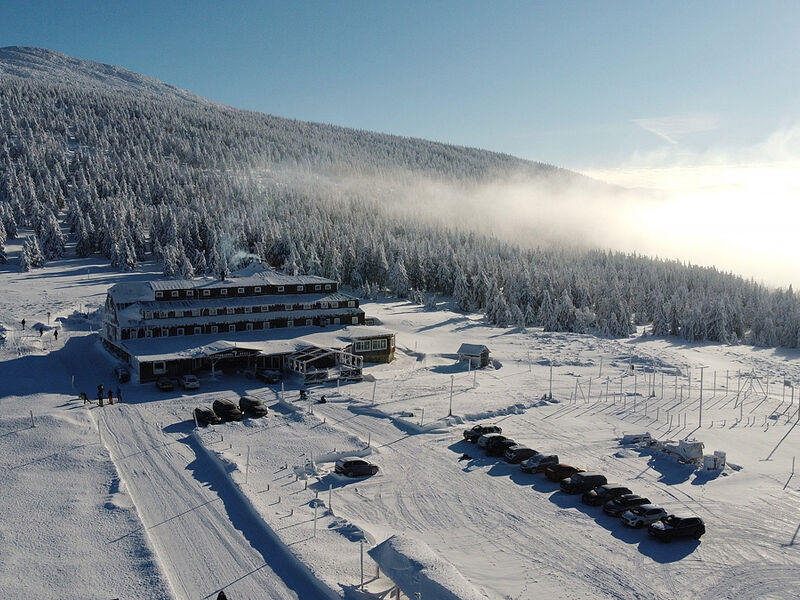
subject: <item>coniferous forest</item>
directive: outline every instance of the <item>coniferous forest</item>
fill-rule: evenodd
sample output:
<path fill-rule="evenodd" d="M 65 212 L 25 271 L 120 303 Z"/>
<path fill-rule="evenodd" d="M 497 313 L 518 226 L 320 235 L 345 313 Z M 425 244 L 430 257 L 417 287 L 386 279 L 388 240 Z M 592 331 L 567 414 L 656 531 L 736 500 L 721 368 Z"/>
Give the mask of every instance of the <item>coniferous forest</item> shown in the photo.
<path fill-rule="evenodd" d="M 391 194 L 364 187 L 335 187 L 336 178 L 396 179 L 418 175 L 444 181 L 478 181 L 521 172 L 556 186 L 579 176 L 555 167 L 481 150 L 287 119 L 230 108 L 124 70 L 37 49 L 0 48 L 0 262 L 7 262 L 5 244 L 25 232 L 18 268 L 30 271 L 64 255 L 69 240 L 78 256 L 102 255 L 118 270 L 134 270 L 141 261 L 157 260 L 168 277 L 226 274 L 259 257 L 277 269 L 336 278 L 369 298 L 386 292 L 433 306 L 437 296 L 450 296 L 462 311 L 480 311 L 497 326 L 541 326 L 550 331 L 588 332 L 611 336 L 630 335 L 639 324 L 655 335 L 755 345 L 797 347 L 800 343 L 800 303 L 794 290 L 777 290 L 716 269 L 602 250 L 522 246 L 443 219 L 415 219 L 393 205 Z"/>

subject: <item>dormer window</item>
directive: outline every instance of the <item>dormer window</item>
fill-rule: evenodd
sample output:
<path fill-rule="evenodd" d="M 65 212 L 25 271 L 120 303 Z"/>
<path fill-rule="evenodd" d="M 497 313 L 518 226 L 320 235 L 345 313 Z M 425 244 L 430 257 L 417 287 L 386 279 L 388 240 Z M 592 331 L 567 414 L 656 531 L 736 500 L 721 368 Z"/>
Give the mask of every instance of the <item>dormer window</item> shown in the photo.
<path fill-rule="evenodd" d="M 244 287 L 240 287 L 237 289 L 237 293 L 241 295 L 245 293 L 245 289 Z"/>
<path fill-rule="evenodd" d="M 161 291 L 156 291 L 155 293 L 155 297 L 158 298 L 163 298 L 163 292 Z"/>
<path fill-rule="evenodd" d="M 152 319 L 153 317 L 153 312 L 151 311 L 147 311 L 144 313 L 145 319 Z"/>
<path fill-rule="evenodd" d="M 220 295 L 226 296 L 228 292 L 229 291 L 225 288 L 222 288 L 220 291 Z"/>
<path fill-rule="evenodd" d="M 186 292 L 186 296 L 189 297 L 193 297 L 194 295 L 194 291 L 192 290 L 187 290 Z"/>
<path fill-rule="evenodd" d="M 331 308 L 338 308 L 338 302 L 331 302 L 330 304 Z"/>
<path fill-rule="evenodd" d="M 285 306 L 285 310 L 288 311 L 292 311 L 293 309 L 293 305 L 291 304 L 286 304 Z"/>
<path fill-rule="evenodd" d="M 179 297 L 179 292 L 178 290 L 174 290 L 172 291 L 171 292 L 171 297 L 175 298 Z"/>
<path fill-rule="evenodd" d="M 299 292 L 304 291 L 304 286 L 300 285 L 297 286 L 297 291 Z"/>
<path fill-rule="evenodd" d="M 211 295 L 211 291 L 207 289 L 203 290 L 202 294 L 204 297 L 208 297 Z"/>
<path fill-rule="evenodd" d="M 167 311 L 159 311 L 159 318 L 167 318 Z"/>
<path fill-rule="evenodd" d="M 331 289 L 331 285 L 329 284 L 325 284 L 325 290 L 329 290 Z"/>
<path fill-rule="evenodd" d="M 250 306 L 246 306 L 244 309 L 244 313 L 252 313 L 252 307 Z"/>
<path fill-rule="evenodd" d="M 309 304 L 307 303 L 303 305 L 303 308 L 306 310 L 310 310 L 312 308 L 312 304 Z"/>
<path fill-rule="evenodd" d="M 320 291 L 322 288 L 322 286 L 318 284 L 316 285 L 315 286 L 315 291 Z"/>
<path fill-rule="evenodd" d="M 235 312 L 234 308 L 230 307 L 227 307 L 226 310 L 226 314 L 231 315 L 235 313 Z"/>
<path fill-rule="evenodd" d="M 284 292 L 284 286 L 278 286 L 277 289 L 278 293 L 280 293 Z"/>
<path fill-rule="evenodd" d="M 348 301 L 348 307 L 355 307 L 355 301 Z"/>
<path fill-rule="evenodd" d="M 257 286 L 254 289 L 254 293 L 256 294 L 260 294 L 261 292 L 261 287 Z"/>
<path fill-rule="evenodd" d="M 209 308 L 209 316 L 216 316 L 217 314 L 217 308 Z"/>

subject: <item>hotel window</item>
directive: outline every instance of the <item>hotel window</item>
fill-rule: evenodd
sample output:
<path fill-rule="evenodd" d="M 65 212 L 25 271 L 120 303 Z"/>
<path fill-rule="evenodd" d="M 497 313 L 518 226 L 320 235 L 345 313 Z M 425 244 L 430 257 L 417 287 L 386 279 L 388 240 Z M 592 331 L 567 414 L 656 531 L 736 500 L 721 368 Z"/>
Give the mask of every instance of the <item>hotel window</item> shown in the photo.
<path fill-rule="evenodd" d="M 312 304 L 307 304 L 309 303 L 305 304 L 304 303 L 303 308 L 306 310 L 310 310 L 312 308 Z"/>
<path fill-rule="evenodd" d="M 372 340 L 372 350 L 385 350 L 387 347 L 387 340 L 385 339 L 374 339 L 376 340 Z"/>
<path fill-rule="evenodd" d="M 366 352 L 370 351 L 371 346 L 370 341 L 357 341 L 355 344 L 355 351 L 358 352 Z"/>
<path fill-rule="evenodd" d="M 323 309 L 327 309 L 328 307 L 328 303 L 326 302 L 322 302 L 321 301 L 320 306 Z"/>
<path fill-rule="evenodd" d="M 235 314 L 235 309 L 231 307 L 227 307 L 226 310 L 226 314 L 231 315 Z"/>
<path fill-rule="evenodd" d="M 284 286 L 278 286 L 277 289 L 278 293 L 280 293 L 284 292 Z"/>
<path fill-rule="evenodd" d="M 217 309 L 215 308 L 209 308 L 209 316 L 216 316 L 217 314 Z"/>
<path fill-rule="evenodd" d="M 212 334 L 216 334 L 220 331 L 219 330 L 218 326 L 214 325 L 212 326 L 211 327 L 211 332 Z"/>
<path fill-rule="evenodd" d="M 177 328 L 177 332 L 176 335 L 181 336 L 185 335 L 184 334 L 184 328 Z"/>
<path fill-rule="evenodd" d="M 229 324 L 228 331 L 231 332 L 235 332 L 236 330 L 236 326 L 235 324 L 231 324 L 230 326 Z"/>
<path fill-rule="evenodd" d="M 331 308 L 338 308 L 338 302 L 331 302 L 330 305 Z"/>
<path fill-rule="evenodd" d="M 186 296 L 189 297 L 193 297 L 194 295 L 194 291 L 192 290 L 187 290 L 186 292 Z"/>
<path fill-rule="evenodd" d="M 151 311 L 146 311 L 145 314 L 145 319 L 152 319 L 153 315 L 153 312 Z"/>
<path fill-rule="evenodd" d="M 227 295 L 228 291 L 226 288 L 222 288 L 221 290 L 220 288 L 220 295 L 224 295 L 223 296 Z"/>
<path fill-rule="evenodd" d="M 286 304 L 285 306 L 285 310 L 288 311 L 292 311 L 293 309 L 293 305 L 291 304 Z"/>
<path fill-rule="evenodd" d="M 252 307 L 250 306 L 246 306 L 244 309 L 244 313 L 252 313 Z"/>
<path fill-rule="evenodd" d="M 268 321 L 264 321 L 263 324 L 263 328 L 265 329 L 269 329 L 270 327 L 270 322 Z"/>
<path fill-rule="evenodd" d="M 359 323 L 359 319 L 357 316 L 353 316 L 355 317 L 352 317 L 352 324 L 356 325 Z"/>
<path fill-rule="evenodd" d="M 299 292 L 304 291 L 304 286 L 302 285 L 298 285 L 297 287 L 297 291 Z"/>
<path fill-rule="evenodd" d="M 305 323 L 307 327 L 308 326 L 312 326 L 313 324 L 313 319 L 306 319 Z"/>
<path fill-rule="evenodd" d="M 322 286 L 318 284 L 316 285 L 315 286 L 315 291 L 320 291 L 322 288 Z"/>
<path fill-rule="evenodd" d="M 165 336 L 169 336 L 169 329 L 167 328 L 162 328 L 161 331 L 161 336 L 163 337 Z"/>
<path fill-rule="evenodd" d="M 200 316 L 200 309 L 193 309 L 192 308 L 191 315 L 195 317 Z"/>
<path fill-rule="evenodd" d="M 199 335 L 202 334 L 202 327 L 194 327 L 194 333 L 195 335 Z"/>
<path fill-rule="evenodd" d="M 152 338 L 153 330 L 148 328 L 148 329 L 145 330 L 145 337 L 148 338 Z"/>
<path fill-rule="evenodd" d="M 208 297 L 211 295 L 211 291 L 207 289 L 205 290 L 203 290 L 202 294 L 204 297 Z"/>
<path fill-rule="evenodd" d="M 159 291 L 156 291 L 155 293 L 155 297 L 158 298 L 163 298 L 163 292 Z"/>
<path fill-rule="evenodd" d="M 159 361 L 161 362 L 154 362 L 153 365 L 153 373 L 156 374 L 162 374 L 166 373 L 166 365 L 164 361 Z"/>
<path fill-rule="evenodd" d="M 175 290 L 174 290 L 172 291 L 171 292 L 171 297 L 175 298 L 179 297 L 179 291 Z"/>
<path fill-rule="evenodd" d="M 159 318 L 167 318 L 167 312 L 165 311 L 159 311 Z"/>
<path fill-rule="evenodd" d="M 269 312 L 269 306 L 264 305 L 266 306 L 261 306 L 261 312 L 264 313 Z"/>
<path fill-rule="evenodd" d="M 246 323 L 246 330 L 249 331 L 253 331 L 253 323 Z"/>
<path fill-rule="evenodd" d="M 355 307 L 355 302 L 353 301 L 348 301 L 348 307 Z"/>
<path fill-rule="evenodd" d="M 254 293 L 256 294 L 260 294 L 261 292 L 261 287 L 256 286 L 254 289 Z"/>
<path fill-rule="evenodd" d="M 340 324 L 340 318 L 337 317 L 333 319 L 333 323 L 336 325 Z"/>
<path fill-rule="evenodd" d="M 239 294 L 243 294 L 245 293 L 245 289 L 244 287 L 240 287 L 237 289 L 237 293 Z"/>
<path fill-rule="evenodd" d="M 287 327 L 294 327 L 294 321 L 290 319 L 290 320 L 287 321 Z"/>
<path fill-rule="evenodd" d="M 331 285 L 329 284 L 325 284 L 325 290 L 329 290 L 331 289 Z"/>

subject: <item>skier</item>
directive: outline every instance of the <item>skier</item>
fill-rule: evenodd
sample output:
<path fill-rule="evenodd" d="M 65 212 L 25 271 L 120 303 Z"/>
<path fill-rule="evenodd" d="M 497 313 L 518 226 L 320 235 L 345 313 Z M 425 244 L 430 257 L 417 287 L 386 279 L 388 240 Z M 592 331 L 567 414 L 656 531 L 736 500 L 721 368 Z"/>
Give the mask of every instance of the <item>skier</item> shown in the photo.
<path fill-rule="evenodd" d="M 327 401 L 325 395 L 322 395 L 320 399 L 319 398 L 318 403 L 326 403 Z"/>
<path fill-rule="evenodd" d="M 113 405 L 113 388 L 110 388 L 108 392 L 108 401 L 109 405 Z"/>
<path fill-rule="evenodd" d="M 27 321 L 23 318 L 21 322 L 22 327 L 23 331 L 25 328 L 26 322 Z"/>
<path fill-rule="evenodd" d="M 88 401 L 88 398 L 86 393 L 85 392 L 81 392 L 80 397 L 83 401 L 84 405 L 86 405 Z"/>
<path fill-rule="evenodd" d="M 54 330 L 54 338 L 57 342 L 58 336 L 58 330 L 56 330 L 58 329 Z"/>
<path fill-rule="evenodd" d="M 122 392 L 121 388 L 117 388 L 117 395 L 118 403 L 122 403 Z"/>
<path fill-rule="evenodd" d="M 104 387 L 102 383 L 97 386 L 97 394 L 98 400 L 101 404 L 102 406 L 102 402 L 104 394 Z"/>
<path fill-rule="evenodd" d="M 301 389 L 299 392 L 300 398 L 300 400 L 307 400 L 308 398 L 308 394 L 305 389 Z"/>

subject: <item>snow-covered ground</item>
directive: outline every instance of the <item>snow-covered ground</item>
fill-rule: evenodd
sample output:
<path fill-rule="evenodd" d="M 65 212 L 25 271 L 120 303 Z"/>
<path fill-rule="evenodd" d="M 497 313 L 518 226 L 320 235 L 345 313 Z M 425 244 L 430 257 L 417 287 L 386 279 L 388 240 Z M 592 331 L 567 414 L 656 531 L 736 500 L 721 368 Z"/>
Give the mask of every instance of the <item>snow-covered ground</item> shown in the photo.
<path fill-rule="evenodd" d="M 462 595 L 492 598 L 765 598 L 791 598 L 800 581 L 798 551 L 800 474 L 792 476 L 793 457 L 799 453 L 798 397 L 785 382 L 800 383 L 800 355 L 792 351 L 678 342 L 638 336 L 623 340 L 489 328 L 479 318 L 442 310 L 431 312 L 405 302 L 363 303 L 367 313 L 397 332 L 398 357 L 392 364 L 368 366 L 362 383 L 312 389 L 311 400 L 327 395 L 326 405 L 298 401 L 297 387 L 266 386 L 231 372 L 214 381 L 202 376 L 200 391 L 160 393 L 151 385 L 122 385 L 125 405 L 85 409 L 76 393 L 111 381 L 111 358 L 98 346 L 89 321 L 72 312 L 91 312 L 103 303 L 105 288 L 124 277 L 88 262 L 64 261 L 29 274 L 0 271 L 0 323 L 6 330 L 0 365 L 0 417 L 3 481 L 0 487 L 2 588 L 19 597 L 84 597 L 208 598 L 224 587 L 231 598 L 358 596 L 362 543 L 368 582 L 376 572 L 367 551 L 394 535 L 405 541 L 394 546 L 427 555 L 403 563 L 460 580 Z M 673 513 L 703 517 L 708 533 L 699 541 L 657 542 L 561 492 L 541 475 L 528 475 L 462 441 L 462 429 L 474 422 L 497 422 L 516 440 L 631 487 Z M 667 457 L 618 446 L 618 436 L 643 430 L 661 438 L 697 437 L 711 450 L 727 451 L 728 469 L 713 478 Z M 245 393 L 262 397 L 271 408 L 266 418 L 193 431 L 192 407 Z M 363 455 L 382 469 L 376 476 L 351 481 L 332 473 L 334 460 L 344 454 Z M 462 342 L 488 345 L 494 365 L 473 373 L 454 356 Z M 19 331 L 19 320 L 47 325 L 47 311 L 61 328 L 59 338 Z M 704 367 L 702 427 L 699 423 L 700 367 Z M 541 399 L 550 389 L 551 364 L 553 403 Z"/>

